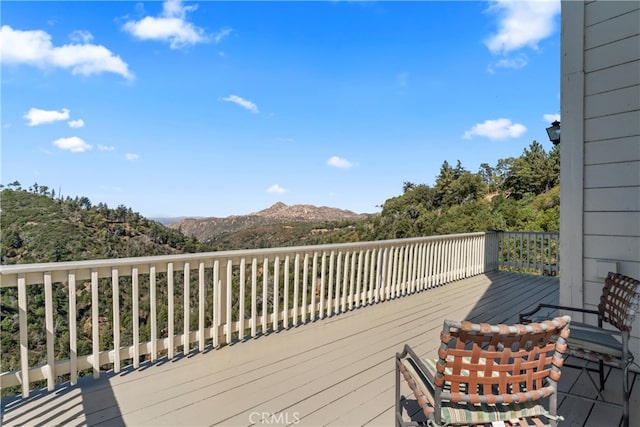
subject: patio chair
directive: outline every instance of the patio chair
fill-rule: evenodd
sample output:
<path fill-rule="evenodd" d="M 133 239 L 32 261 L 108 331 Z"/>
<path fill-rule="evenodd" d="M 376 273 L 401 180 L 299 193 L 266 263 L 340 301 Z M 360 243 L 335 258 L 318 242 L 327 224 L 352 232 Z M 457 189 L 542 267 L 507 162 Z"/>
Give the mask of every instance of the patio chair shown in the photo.
<path fill-rule="evenodd" d="M 525 325 L 495 325 L 445 320 L 437 359 L 422 359 L 406 344 L 402 353 L 396 354 L 396 426 L 420 425 L 414 421 L 404 422 L 401 409 L 400 374 L 406 380 L 423 412 L 429 426 L 452 425 L 470 425 L 507 422 L 514 424 L 528 419 L 539 425 L 555 426 L 560 417 L 556 414 L 556 392 L 569 332 L 570 316 L 563 316 L 551 320 Z M 548 402 L 548 409 L 544 408 L 543 402 Z M 548 420 L 544 425 L 542 417 Z"/>
<path fill-rule="evenodd" d="M 579 308 L 548 304 L 540 304 L 536 309 L 529 312 L 520 314 L 520 322 L 536 321 L 540 312 L 544 309 L 560 310 L 597 315 L 597 325 L 577 322 L 572 322 L 572 329 L 571 336 L 568 341 L 568 355 L 586 360 L 587 364 L 580 366 L 565 364 L 565 366 L 576 367 L 586 371 L 599 372 L 599 385 L 596 385 L 590 374 L 587 376 L 596 390 L 599 399 L 594 399 L 584 396 L 561 392 L 563 394 L 572 396 L 596 403 L 622 408 L 623 412 L 623 426 L 629 427 L 629 402 L 630 390 L 628 376 L 628 372 L 631 365 L 637 365 L 634 361 L 634 357 L 629 348 L 630 333 L 640 301 L 640 281 L 620 274 L 608 273 L 597 310 Z M 623 370 L 622 386 L 623 400 L 622 404 L 616 403 L 606 399 L 602 393 L 605 387 L 604 364 Z M 591 368 L 589 362 L 598 362 L 598 369 Z M 614 329 L 603 327 L 604 321 Z"/>

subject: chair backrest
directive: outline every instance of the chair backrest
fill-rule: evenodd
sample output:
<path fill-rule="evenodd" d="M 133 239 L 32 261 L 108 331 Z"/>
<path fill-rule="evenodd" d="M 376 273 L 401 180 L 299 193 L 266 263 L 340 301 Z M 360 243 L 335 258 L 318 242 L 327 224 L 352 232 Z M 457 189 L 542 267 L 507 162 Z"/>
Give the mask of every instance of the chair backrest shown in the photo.
<path fill-rule="evenodd" d="M 602 319 L 622 331 L 627 332 L 631 330 L 640 301 L 640 281 L 620 274 L 609 273 L 605 280 L 605 284 L 598 307 Z"/>
<path fill-rule="evenodd" d="M 570 316 L 564 316 L 538 323 L 507 325 L 476 324 L 466 321 L 461 322 L 446 320 L 444 324 L 436 369 L 435 383 L 437 400 L 444 399 L 456 402 L 487 403 L 506 403 L 531 401 L 548 396 L 556 391 L 564 356 L 569 330 Z"/>

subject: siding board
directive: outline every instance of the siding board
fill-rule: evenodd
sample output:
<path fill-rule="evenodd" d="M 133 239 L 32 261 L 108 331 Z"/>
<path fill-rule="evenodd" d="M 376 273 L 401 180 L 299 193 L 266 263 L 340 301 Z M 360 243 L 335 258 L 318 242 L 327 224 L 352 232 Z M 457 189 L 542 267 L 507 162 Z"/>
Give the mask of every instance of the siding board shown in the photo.
<path fill-rule="evenodd" d="M 640 60 L 631 62 L 585 74 L 585 94 L 588 95 L 605 92 L 636 85 L 640 85 Z"/>
<path fill-rule="evenodd" d="M 640 36 L 636 35 L 613 43 L 591 49 L 585 50 L 584 55 L 584 64 L 585 72 L 589 72 L 607 68 L 633 61 L 638 60 L 640 53 Z"/>
<path fill-rule="evenodd" d="M 585 165 L 601 164 L 606 163 L 611 163 L 625 161 L 640 161 L 640 138 L 636 137 L 628 137 L 613 140 L 599 141 L 592 142 L 585 144 Z"/>
<path fill-rule="evenodd" d="M 588 27 L 604 21 L 607 21 L 624 14 L 639 9 L 640 5 L 637 1 L 596 1 L 586 5 L 585 10 L 585 25 Z"/>
<path fill-rule="evenodd" d="M 636 35 L 640 33 L 639 29 L 640 25 L 640 9 L 635 10 L 624 14 L 614 19 L 605 20 L 586 28 L 585 35 L 585 48 L 588 49 L 604 45 Z"/>
<path fill-rule="evenodd" d="M 628 276 L 636 278 L 640 278 L 640 262 L 634 262 L 614 260 L 617 261 L 617 272 Z M 598 259 L 586 258 L 584 262 L 585 279 L 589 281 L 602 283 L 601 279 L 596 277 L 596 266 Z M 640 320 L 640 317 L 637 319 Z"/>
<path fill-rule="evenodd" d="M 585 234 L 598 234 L 616 236 L 631 236 L 640 237 L 640 212 L 585 212 L 584 217 L 584 226 Z"/>
<path fill-rule="evenodd" d="M 636 186 L 640 186 L 640 162 L 623 162 L 625 163 L 602 164 L 589 166 L 585 166 L 585 188 L 619 187 Z"/>
<path fill-rule="evenodd" d="M 585 119 L 640 110 L 640 85 L 634 86 L 589 96 L 585 96 Z"/>
<path fill-rule="evenodd" d="M 640 110 L 608 116 L 587 119 L 584 121 L 585 131 L 585 142 L 636 136 L 640 135 Z"/>
<path fill-rule="evenodd" d="M 588 189 L 584 191 L 584 212 L 602 212 L 617 211 L 636 212 L 640 211 L 640 187 L 625 187 L 623 188 L 612 188 Z"/>
<path fill-rule="evenodd" d="M 640 252 L 640 237 L 584 235 L 585 247 L 584 254 L 586 258 L 603 259 L 610 259 L 633 262 L 637 260 L 638 255 Z"/>

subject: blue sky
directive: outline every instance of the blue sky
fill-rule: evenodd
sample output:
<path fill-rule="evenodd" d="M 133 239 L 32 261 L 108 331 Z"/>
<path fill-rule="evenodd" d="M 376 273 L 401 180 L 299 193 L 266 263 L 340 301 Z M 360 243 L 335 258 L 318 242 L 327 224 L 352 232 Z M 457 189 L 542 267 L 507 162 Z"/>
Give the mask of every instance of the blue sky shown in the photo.
<path fill-rule="evenodd" d="M 321 205 L 372 213 L 388 198 L 401 194 L 404 181 L 433 185 L 444 159 L 476 173 L 481 162 L 495 165 L 498 159 L 518 155 L 535 139 L 551 150 L 544 128 L 559 114 L 560 36 L 560 1 L 293 2 L 129 1 L 94 2 L 1 2 L 1 181 L 5 185 L 18 179 L 25 188 L 36 182 L 73 197 L 80 196 L 115 207 L 122 204 L 147 216 L 225 216 L 259 211 L 275 203 Z"/>

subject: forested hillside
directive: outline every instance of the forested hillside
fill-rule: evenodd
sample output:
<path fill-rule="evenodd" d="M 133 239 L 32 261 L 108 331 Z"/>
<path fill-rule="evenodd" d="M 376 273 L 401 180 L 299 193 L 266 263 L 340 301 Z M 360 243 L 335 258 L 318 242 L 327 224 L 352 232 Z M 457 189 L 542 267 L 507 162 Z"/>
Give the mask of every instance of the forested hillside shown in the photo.
<path fill-rule="evenodd" d="M 548 154 L 538 142 L 533 141 L 520 157 L 500 159 L 494 167 L 484 162 L 476 173 L 469 171 L 458 161 L 454 168 L 445 160 L 433 186 L 404 182 L 401 195 L 385 200 L 381 214 L 357 223 L 355 228 L 332 236 L 333 241 L 377 240 L 480 231 L 495 229 L 521 231 L 558 231 L 560 198 L 559 183 L 560 157 L 557 145 Z"/>
<path fill-rule="evenodd" d="M 1 209 L 0 226 L 2 233 L 0 256 L 2 264 L 47 262 L 156 255 L 198 251 L 203 248 L 196 239 L 186 237 L 179 232 L 147 219 L 129 208 L 122 206 L 112 209 L 103 203 L 93 205 L 87 197 L 57 198 L 54 192 L 50 192 L 48 187 L 35 184 L 27 189 L 23 189 L 18 181 L 8 185 L 0 194 Z"/>

